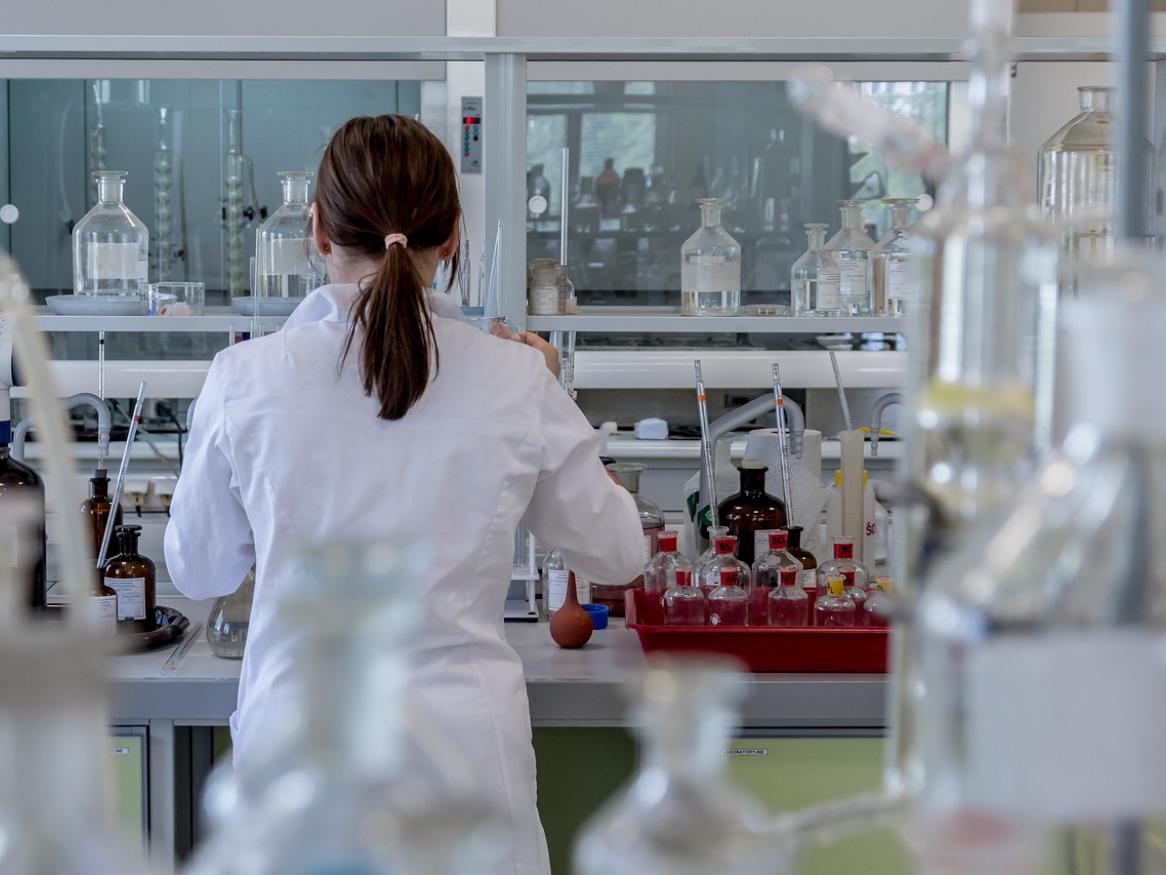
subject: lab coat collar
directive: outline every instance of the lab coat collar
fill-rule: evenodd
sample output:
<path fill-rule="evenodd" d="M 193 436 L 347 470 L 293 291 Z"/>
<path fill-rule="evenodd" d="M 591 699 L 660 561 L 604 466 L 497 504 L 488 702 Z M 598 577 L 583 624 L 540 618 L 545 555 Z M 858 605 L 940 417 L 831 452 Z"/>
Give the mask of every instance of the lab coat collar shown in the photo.
<path fill-rule="evenodd" d="M 355 284 L 330 284 L 314 289 L 296 308 L 286 321 L 284 327 L 291 328 L 315 322 L 348 322 L 349 314 L 359 292 L 359 287 Z M 461 308 L 450 296 L 431 290 L 428 294 L 428 303 L 434 316 L 445 318 L 463 319 Z"/>

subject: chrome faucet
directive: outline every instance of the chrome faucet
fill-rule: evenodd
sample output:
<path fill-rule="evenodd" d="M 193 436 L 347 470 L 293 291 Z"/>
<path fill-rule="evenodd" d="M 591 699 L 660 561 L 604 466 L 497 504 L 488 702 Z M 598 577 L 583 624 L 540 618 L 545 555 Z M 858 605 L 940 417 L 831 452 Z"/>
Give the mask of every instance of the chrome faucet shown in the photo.
<path fill-rule="evenodd" d="M 82 406 L 88 406 L 96 412 L 98 420 L 98 467 L 101 467 L 108 454 L 111 436 L 112 420 L 110 408 L 104 400 L 92 393 L 79 393 L 66 398 L 63 403 L 67 409 Z M 19 461 L 24 461 L 24 447 L 28 433 L 33 425 L 32 420 L 26 416 L 19 423 L 13 434 L 11 454 L 13 458 Z"/>
<path fill-rule="evenodd" d="M 880 397 L 873 406 L 870 434 L 871 457 L 878 456 L 878 450 L 882 420 L 885 409 L 893 404 L 904 404 L 903 394 L 897 392 L 891 392 Z"/>

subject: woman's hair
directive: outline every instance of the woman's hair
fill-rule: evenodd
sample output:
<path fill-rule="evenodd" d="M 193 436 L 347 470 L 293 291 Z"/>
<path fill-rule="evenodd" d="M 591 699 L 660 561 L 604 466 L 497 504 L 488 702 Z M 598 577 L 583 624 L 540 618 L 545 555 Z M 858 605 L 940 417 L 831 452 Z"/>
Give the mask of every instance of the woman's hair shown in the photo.
<path fill-rule="evenodd" d="M 359 365 L 364 391 L 380 402 L 379 418 L 400 420 L 421 397 L 439 364 L 433 323 L 426 298 L 428 291 L 410 253 L 439 246 L 452 236 L 461 213 L 453 162 L 439 140 L 417 120 L 397 115 L 352 118 L 335 133 L 324 152 L 317 177 L 316 196 L 317 220 L 328 240 L 336 246 L 380 261 L 376 273 L 363 283 L 353 309 L 340 365 L 346 360 L 358 331 L 362 334 Z M 387 245 L 385 237 L 398 234 L 407 238 L 407 245 Z M 457 273 L 457 257 L 454 253 L 452 277 Z"/>

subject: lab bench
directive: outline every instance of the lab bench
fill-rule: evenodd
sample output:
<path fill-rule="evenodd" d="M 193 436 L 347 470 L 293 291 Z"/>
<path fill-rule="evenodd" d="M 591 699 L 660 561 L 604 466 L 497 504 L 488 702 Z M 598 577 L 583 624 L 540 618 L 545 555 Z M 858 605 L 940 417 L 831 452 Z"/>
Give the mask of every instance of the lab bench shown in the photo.
<path fill-rule="evenodd" d="M 180 733 L 187 727 L 225 727 L 236 703 L 240 662 L 214 657 L 202 631 L 210 603 L 163 597 L 159 600 L 187 615 L 197 636 L 177 663 L 166 670 L 172 648 L 118 657 L 112 664 L 110 683 L 111 723 L 119 727 L 143 727 L 147 738 L 148 805 L 152 847 L 167 855 L 176 846 L 179 817 L 189 818 L 197 779 L 192 784 L 188 765 L 179 766 Z M 580 650 L 564 651 L 552 643 L 545 623 L 507 623 L 506 636 L 519 655 L 525 670 L 540 773 L 544 772 L 543 756 L 588 755 L 588 749 L 562 733 L 570 729 L 606 730 L 595 733 L 590 755 L 603 757 L 614 771 L 607 783 L 616 786 L 634 762 L 634 748 L 622 730 L 627 724 L 621 683 L 644 659 L 634 632 L 615 620 L 608 629 L 596 632 L 589 644 Z M 750 674 L 742 710 L 741 738 L 847 739 L 873 742 L 885 727 L 886 676 L 854 674 Z M 556 814 L 542 812 L 552 846 Z"/>

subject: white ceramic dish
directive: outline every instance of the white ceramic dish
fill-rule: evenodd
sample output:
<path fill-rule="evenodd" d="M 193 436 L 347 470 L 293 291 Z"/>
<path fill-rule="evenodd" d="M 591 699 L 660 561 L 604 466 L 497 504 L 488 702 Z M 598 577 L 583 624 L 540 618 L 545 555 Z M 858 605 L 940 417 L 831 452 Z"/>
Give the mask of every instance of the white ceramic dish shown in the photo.
<path fill-rule="evenodd" d="M 49 310 L 56 315 L 79 316 L 146 316 L 147 305 L 145 300 L 139 298 L 109 295 L 57 295 L 46 298 L 46 304 Z"/>

